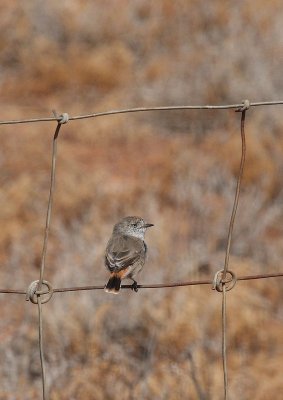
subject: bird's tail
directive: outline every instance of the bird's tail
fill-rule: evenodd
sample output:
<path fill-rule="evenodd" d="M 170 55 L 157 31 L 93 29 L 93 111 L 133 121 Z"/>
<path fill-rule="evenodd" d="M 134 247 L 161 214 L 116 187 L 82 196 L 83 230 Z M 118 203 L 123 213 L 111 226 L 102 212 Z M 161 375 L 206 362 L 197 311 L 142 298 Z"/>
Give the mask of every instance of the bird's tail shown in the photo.
<path fill-rule="evenodd" d="M 104 288 L 105 292 L 116 294 L 118 294 L 120 290 L 121 286 L 121 279 L 117 274 L 113 273 L 110 277 L 107 283 Z"/>

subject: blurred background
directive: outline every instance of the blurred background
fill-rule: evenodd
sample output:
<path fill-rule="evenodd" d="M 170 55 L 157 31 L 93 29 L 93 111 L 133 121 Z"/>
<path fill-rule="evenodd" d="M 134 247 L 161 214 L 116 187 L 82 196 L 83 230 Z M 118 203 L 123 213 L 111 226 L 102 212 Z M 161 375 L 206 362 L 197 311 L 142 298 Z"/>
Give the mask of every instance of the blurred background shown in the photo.
<path fill-rule="evenodd" d="M 1 120 L 52 116 L 52 109 L 74 115 L 138 106 L 240 103 L 245 98 L 255 101 L 282 100 L 283 16 L 282 1 L 239 1 L 131 0 L 12 1 L 2 0 L 0 6 L 0 56 Z M 207 111 L 201 110 L 130 114 L 70 122 L 62 127 L 58 145 L 58 170 L 45 277 L 56 287 L 104 284 L 109 276 L 104 267 L 104 250 L 114 223 L 125 215 L 139 215 L 156 225 L 147 234 L 149 257 L 138 283 L 154 283 L 194 279 L 210 279 L 223 266 L 226 240 L 240 158 L 240 115 L 232 111 Z M 145 289 L 135 293 L 124 290 L 117 297 L 100 291 L 57 294 L 44 307 L 44 332 L 47 379 L 51 400 L 79 399 L 212 400 L 222 398 L 223 382 L 221 355 L 221 296 L 206 286 L 154 290 Z M 26 289 L 30 282 L 38 278 L 50 179 L 51 146 L 55 122 L 1 127 L 0 252 L 0 283 L 1 288 Z M 230 268 L 239 275 L 282 271 L 283 243 L 283 159 L 282 106 L 252 108 L 247 113 L 247 162 L 232 244 Z M 228 295 L 228 362 L 230 399 L 280 399 L 282 395 L 283 336 L 282 279 L 239 282 Z M 1 294 L 0 357 L 0 400 L 37 399 L 42 395 L 38 347 L 37 307 L 25 301 L 24 296 Z"/>

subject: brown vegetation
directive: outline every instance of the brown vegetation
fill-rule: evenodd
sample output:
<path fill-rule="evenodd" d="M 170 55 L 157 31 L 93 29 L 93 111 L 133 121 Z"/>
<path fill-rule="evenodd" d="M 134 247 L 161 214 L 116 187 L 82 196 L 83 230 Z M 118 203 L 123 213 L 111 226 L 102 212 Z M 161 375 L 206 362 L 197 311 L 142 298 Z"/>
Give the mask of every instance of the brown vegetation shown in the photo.
<path fill-rule="evenodd" d="M 2 1 L 0 7 L 1 119 L 51 115 L 51 108 L 73 115 L 126 106 L 239 102 L 244 98 L 255 100 L 274 100 L 282 97 L 282 3 L 276 0 L 235 2 L 165 1 L 115 1 L 87 0 L 64 2 L 51 0 L 47 2 L 17 2 Z M 133 214 L 141 215 L 156 225 L 148 235 L 149 259 L 140 277 L 141 283 L 210 277 L 222 265 L 240 155 L 239 116 L 232 111 L 172 111 L 107 117 L 69 123 L 62 127 L 58 147 L 58 173 L 51 233 L 45 276 L 55 287 L 104 283 L 108 277 L 103 265 L 103 252 L 113 224 L 122 216 Z M 115 298 L 102 292 L 56 294 L 44 308 L 45 351 L 50 399 L 102 399 L 154 399 L 171 400 L 182 399 L 215 400 L 221 398 L 223 391 L 221 347 L 220 295 L 206 287 L 186 287 L 177 289 L 125 291 Z M 2 126 L 0 155 L 1 175 L 0 287 L 24 288 L 38 276 L 49 185 L 51 142 L 55 123 Z M 247 116 L 247 162 L 232 246 L 231 267 L 238 275 L 282 270 L 283 242 L 282 188 L 283 148 L 281 107 L 250 109 Z M 282 361 L 282 280 L 267 280 L 259 282 L 240 282 L 228 295 L 228 362 L 230 399 L 280 399 L 283 388 L 281 369 Z M 41 391 L 37 330 L 37 309 L 20 295 L 1 295 L 0 344 L 0 399 L 38 399 Z"/>

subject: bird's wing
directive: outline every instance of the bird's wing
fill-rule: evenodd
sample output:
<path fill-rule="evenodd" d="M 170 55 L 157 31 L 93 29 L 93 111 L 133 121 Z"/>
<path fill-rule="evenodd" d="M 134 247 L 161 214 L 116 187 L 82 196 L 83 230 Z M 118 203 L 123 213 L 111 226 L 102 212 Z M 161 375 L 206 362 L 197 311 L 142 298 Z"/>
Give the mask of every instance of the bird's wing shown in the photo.
<path fill-rule="evenodd" d="M 140 239 L 133 237 L 132 236 L 120 236 L 116 236 L 111 238 L 108 244 L 106 249 L 105 260 L 106 265 L 112 273 L 113 271 L 117 272 L 127 268 L 134 263 L 144 257 L 145 251 L 145 247 L 144 242 Z"/>

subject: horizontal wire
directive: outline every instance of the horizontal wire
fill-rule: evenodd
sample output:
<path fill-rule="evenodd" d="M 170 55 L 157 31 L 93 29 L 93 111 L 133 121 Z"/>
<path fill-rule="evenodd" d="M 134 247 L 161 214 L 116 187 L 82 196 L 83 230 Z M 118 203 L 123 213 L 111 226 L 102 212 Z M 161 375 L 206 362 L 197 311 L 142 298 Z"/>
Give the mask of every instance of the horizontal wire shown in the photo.
<path fill-rule="evenodd" d="M 149 284 L 145 284 L 137 285 L 138 289 L 143 288 L 143 289 L 148 288 L 161 288 L 182 287 L 186 286 L 207 285 L 212 285 L 212 280 L 208 279 L 206 280 L 200 280 L 179 282 L 165 283 Z M 99 290 L 104 289 L 104 285 L 95 285 L 91 286 L 80 286 L 76 287 L 56 288 L 52 292 L 57 293 L 78 291 L 95 290 Z M 278 273 L 265 274 L 251 275 L 246 275 L 237 277 L 237 281 L 245 281 L 263 279 L 270 278 L 283 277 L 283 271 Z M 0 289 L 0 294 L 22 294 L 26 295 L 26 290 L 6 289 Z M 132 288 L 132 285 L 122 285 L 121 288 L 128 289 Z M 42 292 L 42 294 L 48 293 L 46 290 L 46 293 Z"/>
<path fill-rule="evenodd" d="M 74 116 L 70 116 L 68 120 L 78 120 L 110 115 L 129 113 L 143 112 L 152 111 L 164 111 L 177 110 L 208 109 L 212 110 L 231 109 L 236 109 L 242 107 L 243 103 L 238 104 L 216 105 L 192 105 L 170 106 L 143 107 L 132 108 L 112 110 L 101 112 L 82 115 Z M 6 120 L 0 121 L 0 125 L 7 125 L 28 123 L 43 122 L 59 121 L 61 117 L 40 117 L 36 118 L 13 120 Z M 277 101 L 253 102 L 250 103 L 250 107 L 264 106 L 283 105 L 283 100 L 279 100 Z"/>

